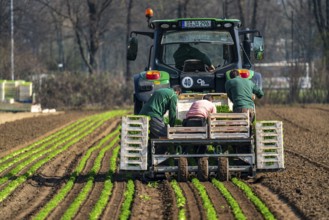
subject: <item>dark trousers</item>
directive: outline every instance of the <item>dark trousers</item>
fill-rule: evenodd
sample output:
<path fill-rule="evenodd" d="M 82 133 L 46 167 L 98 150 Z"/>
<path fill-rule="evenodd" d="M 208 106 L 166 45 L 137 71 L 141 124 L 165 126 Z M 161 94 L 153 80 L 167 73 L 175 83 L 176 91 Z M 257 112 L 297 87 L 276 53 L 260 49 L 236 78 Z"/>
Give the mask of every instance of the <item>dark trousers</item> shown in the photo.
<path fill-rule="evenodd" d="M 255 112 L 254 108 L 234 108 L 233 111 L 235 113 L 247 113 L 249 110 L 250 123 L 252 124 L 254 122 L 255 118 Z"/>
<path fill-rule="evenodd" d="M 183 126 L 186 127 L 202 127 L 207 125 L 207 120 L 206 118 L 196 117 L 191 117 L 183 120 Z M 196 150 L 197 151 L 192 153 L 204 154 L 206 151 L 207 146 L 204 146 L 200 145 L 202 146 L 197 146 Z M 188 152 L 188 147 L 183 147 L 183 152 L 186 153 L 190 153 L 192 152 Z"/>
<path fill-rule="evenodd" d="M 206 126 L 207 122 L 206 118 L 194 117 L 189 117 L 191 118 L 184 119 L 183 122 L 183 126 L 186 127 L 201 127 Z"/>
<path fill-rule="evenodd" d="M 149 122 L 150 128 L 150 137 L 153 138 L 166 137 L 167 135 L 167 127 L 165 123 L 164 123 L 162 119 L 158 118 L 152 117 Z"/>

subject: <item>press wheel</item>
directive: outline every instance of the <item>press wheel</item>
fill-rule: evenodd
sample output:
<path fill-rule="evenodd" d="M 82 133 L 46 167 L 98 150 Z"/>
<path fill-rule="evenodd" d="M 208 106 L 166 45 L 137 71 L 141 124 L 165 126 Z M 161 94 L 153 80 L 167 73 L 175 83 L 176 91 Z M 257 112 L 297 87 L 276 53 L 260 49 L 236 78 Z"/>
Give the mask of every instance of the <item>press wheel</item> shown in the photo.
<path fill-rule="evenodd" d="M 226 157 L 219 157 L 218 160 L 218 171 L 217 176 L 220 181 L 228 181 L 230 177 L 229 170 L 229 165 L 228 158 Z"/>
<path fill-rule="evenodd" d="M 198 163 L 198 169 L 197 176 L 200 181 L 207 181 L 209 176 L 209 170 L 208 157 L 201 157 L 203 158 L 199 158 Z"/>
<path fill-rule="evenodd" d="M 185 158 L 181 157 L 180 159 L 179 157 L 178 164 L 178 181 L 181 182 L 186 182 L 188 179 L 188 163 L 187 158 Z"/>

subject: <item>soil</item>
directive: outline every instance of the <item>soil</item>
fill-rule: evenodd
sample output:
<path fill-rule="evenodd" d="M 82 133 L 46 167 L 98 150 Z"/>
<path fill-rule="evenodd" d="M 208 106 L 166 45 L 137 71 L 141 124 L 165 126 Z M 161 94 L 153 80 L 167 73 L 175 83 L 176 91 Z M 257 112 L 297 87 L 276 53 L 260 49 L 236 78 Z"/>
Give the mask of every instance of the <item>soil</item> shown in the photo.
<path fill-rule="evenodd" d="M 257 108 L 257 120 L 276 120 L 283 121 L 284 134 L 285 166 L 284 170 L 273 172 L 257 172 L 257 178 L 245 181 L 265 203 L 277 219 L 329 219 L 329 189 L 328 185 L 329 173 L 329 151 L 327 138 L 329 134 L 329 105 L 306 105 L 304 106 L 265 106 Z M 97 144 L 103 137 L 113 131 L 120 124 L 116 118 L 106 122 L 98 129 L 77 143 L 64 153 L 60 154 L 45 164 L 30 178 L 22 184 L 5 199 L 0 203 L 1 219 L 30 219 L 44 207 L 59 191 L 68 181 L 86 151 Z M 54 114 L 24 115 L 17 114 L 0 113 L 0 159 L 12 152 L 29 145 L 59 130 L 73 122 L 96 112 L 61 112 Z M 164 180 L 146 183 L 136 179 L 134 200 L 131 209 L 131 219 L 177 219 L 178 212 L 175 195 L 168 181 Z M 83 170 L 68 194 L 51 213 L 47 218 L 52 219 L 59 218 L 65 213 L 80 191 L 86 185 L 93 163 L 99 151 L 94 151 L 89 158 Z M 126 179 L 116 174 L 113 178 L 113 187 L 112 194 L 100 219 L 118 219 L 126 188 Z M 106 173 L 110 166 L 109 160 L 104 159 L 101 163 L 100 171 L 95 175 L 95 182 L 82 209 L 78 210 L 75 219 L 86 219 L 97 200 L 103 187 Z M 206 211 L 203 207 L 201 198 L 193 184 L 189 182 L 179 183 L 186 198 L 187 203 L 185 208 L 187 219 L 206 219 Z M 234 219 L 234 216 L 226 201 L 216 188 L 209 182 L 202 182 L 206 189 L 209 196 L 220 219 Z M 262 219 L 260 213 L 236 186 L 230 182 L 223 183 L 238 202 L 242 210 L 248 219 Z M 7 169 L 0 173 L 0 179 L 9 175 L 19 162 L 15 162 Z M 19 173 L 14 176 L 10 177 L 10 182 L 25 172 L 23 168 Z M 105 158 L 109 158 L 112 154 L 112 149 L 105 153 Z M 3 183 L 0 187 L 1 192 L 9 183 Z M 0 160 L 0 168 L 2 164 Z"/>

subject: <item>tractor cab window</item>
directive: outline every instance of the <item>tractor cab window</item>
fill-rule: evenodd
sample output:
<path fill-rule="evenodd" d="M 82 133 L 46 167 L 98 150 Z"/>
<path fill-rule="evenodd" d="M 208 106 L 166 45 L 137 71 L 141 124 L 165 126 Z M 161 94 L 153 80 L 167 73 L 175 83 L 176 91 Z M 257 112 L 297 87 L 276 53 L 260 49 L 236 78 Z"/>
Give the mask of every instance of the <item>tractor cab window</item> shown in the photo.
<path fill-rule="evenodd" d="M 161 41 L 162 49 L 162 62 L 167 65 L 169 65 L 178 69 L 182 70 L 184 62 L 184 60 L 190 59 L 194 59 L 201 60 L 205 64 L 209 62 L 216 67 L 221 67 L 232 62 L 234 60 L 233 53 L 233 48 L 234 42 L 229 32 L 224 31 L 202 30 L 204 31 L 196 30 L 190 30 L 188 31 L 168 31 L 164 33 Z"/>

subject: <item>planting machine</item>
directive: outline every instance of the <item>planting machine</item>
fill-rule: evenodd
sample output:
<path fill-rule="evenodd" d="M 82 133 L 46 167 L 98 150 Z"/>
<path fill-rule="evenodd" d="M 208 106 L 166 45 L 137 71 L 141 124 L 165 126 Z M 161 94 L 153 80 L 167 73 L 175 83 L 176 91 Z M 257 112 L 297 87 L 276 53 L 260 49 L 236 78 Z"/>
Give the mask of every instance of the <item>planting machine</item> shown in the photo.
<path fill-rule="evenodd" d="M 232 104 L 228 98 L 225 89 L 225 82 L 229 79 L 229 72 L 233 69 L 238 69 L 242 77 L 250 79 L 261 87 L 261 74 L 253 71 L 251 59 L 263 59 L 263 39 L 258 30 L 240 30 L 240 20 L 232 19 L 202 18 L 188 18 L 150 21 L 153 11 L 147 8 L 148 27 L 153 31 L 132 31 L 129 43 L 127 56 L 128 60 L 135 60 L 137 55 L 138 47 L 137 35 L 142 35 L 150 38 L 154 42 L 149 50 L 148 64 L 144 71 L 134 75 L 134 115 L 129 115 L 122 118 L 121 150 L 120 157 L 120 171 L 134 171 L 146 174 L 151 178 L 166 174 L 177 176 L 179 181 L 186 181 L 190 175 L 195 175 L 201 180 L 205 180 L 212 176 L 216 176 L 221 180 L 228 180 L 233 175 L 254 177 L 258 170 L 284 169 L 282 126 L 282 122 L 276 121 L 262 121 L 250 124 L 249 113 L 234 113 L 230 112 L 211 114 L 208 120 L 207 126 L 199 127 L 168 126 L 167 136 L 157 139 L 149 138 L 148 116 L 137 115 L 143 105 L 156 89 L 181 85 L 183 92 L 178 98 L 177 109 L 177 119 L 183 120 L 189 108 L 194 101 L 201 99 L 206 94 L 211 94 L 214 99 L 214 104 L 232 110 Z M 173 55 L 179 46 L 184 43 L 192 45 L 207 55 L 216 68 L 213 72 L 209 72 L 201 60 L 193 59 L 186 60 L 182 68 L 176 67 Z"/>

